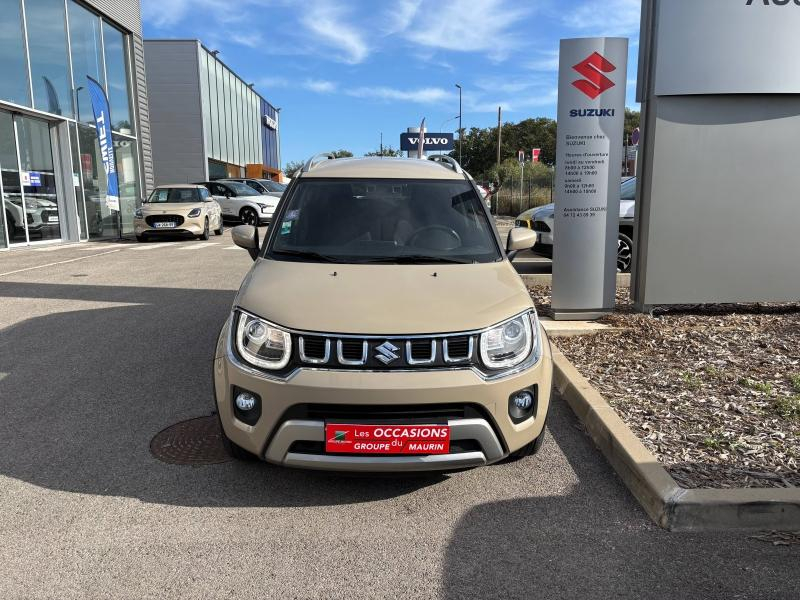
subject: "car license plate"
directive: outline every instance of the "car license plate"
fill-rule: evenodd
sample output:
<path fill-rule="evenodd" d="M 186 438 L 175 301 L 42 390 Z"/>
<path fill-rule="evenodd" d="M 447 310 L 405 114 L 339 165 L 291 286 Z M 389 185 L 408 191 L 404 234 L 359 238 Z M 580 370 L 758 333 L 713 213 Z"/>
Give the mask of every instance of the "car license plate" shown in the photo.
<path fill-rule="evenodd" d="M 449 454 L 450 434 L 450 427 L 446 425 L 374 425 L 326 423 L 326 452 L 331 453 L 358 454 L 428 454 Z"/>
<path fill-rule="evenodd" d="M 58 223 L 59 221 L 59 220 L 58 216 L 49 216 L 48 218 L 48 222 L 51 223 Z"/>
<path fill-rule="evenodd" d="M 155 228 L 173 228 L 176 226 L 175 222 L 155 222 L 154 225 Z"/>

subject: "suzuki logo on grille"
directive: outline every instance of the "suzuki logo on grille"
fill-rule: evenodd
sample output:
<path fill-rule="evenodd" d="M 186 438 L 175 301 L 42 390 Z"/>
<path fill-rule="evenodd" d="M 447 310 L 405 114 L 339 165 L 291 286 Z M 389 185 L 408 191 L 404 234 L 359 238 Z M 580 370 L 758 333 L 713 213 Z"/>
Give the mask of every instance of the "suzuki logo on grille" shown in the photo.
<path fill-rule="evenodd" d="M 400 357 L 395 352 L 400 349 L 391 342 L 387 341 L 376 347 L 377 354 L 374 355 L 376 359 L 387 365 Z"/>
<path fill-rule="evenodd" d="M 615 83 L 602 73 L 611 73 L 617 69 L 614 65 L 597 52 L 594 53 L 572 68 L 586 79 L 573 81 L 572 85 L 593 100 L 609 89 L 615 86 Z"/>

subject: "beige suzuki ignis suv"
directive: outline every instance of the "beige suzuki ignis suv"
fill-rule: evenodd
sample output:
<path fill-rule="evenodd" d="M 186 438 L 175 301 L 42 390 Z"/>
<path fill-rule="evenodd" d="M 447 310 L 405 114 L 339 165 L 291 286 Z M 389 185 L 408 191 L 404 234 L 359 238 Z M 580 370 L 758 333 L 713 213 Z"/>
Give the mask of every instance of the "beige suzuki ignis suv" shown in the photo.
<path fill-rule="evenodd" d="M 505 249 L 472 179 L 451 159 L 333 159 L 332 154 L 311 158 L 295 177 L 279 203 L 272 225 L 262 245 L 253 226 L 243 225 L 233 229 L 233 242 L 249 251 L 255 262 L 244 280 L 217 343 L 213 371 L 216 403 L 227 447 L 236 458 L 256 457 L 285 466 L 332 470 L 389 471 L 457 470 L 532 454 L 541 446 L 551 393 L 552 367 L 550 347 L 525 286 L 508 257 L 535 244 L 536 233 L 526 229 L 511 230 Z"/>
<path fill-rule="evenodd" d="M 222 235 L 224 228 L 221 207 L 211 196 L 205 187 L 192 184 L 177 184 L 157 187 L 143 204 L 134 212 L 134 231 L 138 242 L 143 242 L 154 237 L 167 235 L 197 238 L 208 240 L 212 229 L 216 235 Z"/>

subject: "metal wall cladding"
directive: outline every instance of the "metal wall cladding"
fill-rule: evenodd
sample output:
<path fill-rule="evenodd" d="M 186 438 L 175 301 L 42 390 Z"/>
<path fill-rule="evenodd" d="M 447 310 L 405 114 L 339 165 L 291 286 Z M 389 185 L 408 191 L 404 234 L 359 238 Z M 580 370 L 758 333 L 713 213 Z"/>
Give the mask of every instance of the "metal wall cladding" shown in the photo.
<path fill-rule="evenodd" d="M 655 95 L 781 93 L 800 94 L 800 63 L 797 59 L 797 41 L 800 34 L 800 6 L 792 0 L 781 2 L 754 0 L 749 4 L 744 0 L 658 0 L 654 14 L 658 33 L 655 52 Z"/>

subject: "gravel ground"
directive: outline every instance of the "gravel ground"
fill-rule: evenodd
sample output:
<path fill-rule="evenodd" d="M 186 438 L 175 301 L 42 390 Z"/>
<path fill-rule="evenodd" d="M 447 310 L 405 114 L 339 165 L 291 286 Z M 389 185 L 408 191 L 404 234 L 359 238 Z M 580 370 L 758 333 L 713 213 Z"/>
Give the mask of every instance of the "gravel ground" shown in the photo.
<path fill-rule="evenodd" d="M 800 304 L 723 305 L 676 308 L 655 313 L 654 317 L 634 313 L 628 304 L 628 289 L 618 290 L 618 311 L 602 320 L 617 329 L 602 334 L 555 340 L 558 347 L 596 387 L 681 485 L 688 488 L 785 487 L 800 486 Z M 544 313 L 549 309 L 549 287 L 533 287 L 530 292 Z"/>

